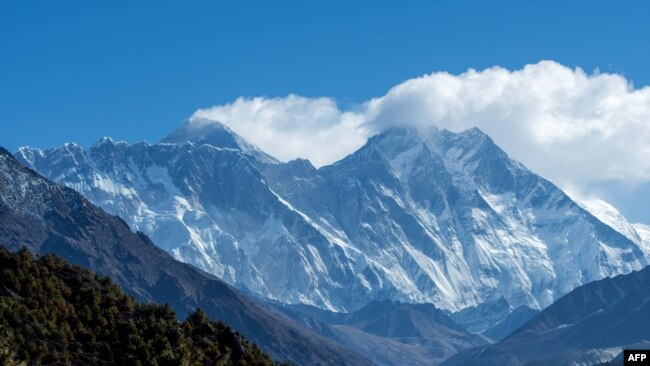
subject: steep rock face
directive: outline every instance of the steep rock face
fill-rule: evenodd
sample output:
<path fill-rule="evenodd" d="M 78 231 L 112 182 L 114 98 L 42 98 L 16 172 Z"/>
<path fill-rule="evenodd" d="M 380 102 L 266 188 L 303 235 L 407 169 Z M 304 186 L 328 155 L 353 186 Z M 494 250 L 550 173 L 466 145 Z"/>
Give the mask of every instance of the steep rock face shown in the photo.
<path fill-rule="evenodd" d="M 370 362 L 284 316 L 269 310 L 211 275 L 179 262 L 153 244 L 145 234 L 132 232 L 125 222 L 95 206 L 73 189 L 60 186 L 25 168 L 5 150 L 0 147 L 0 244 L 14 251 L 25 245 L 36 254 L 53 253 L 102 275 L 110 276 L 126 291 L 140 300 L 169 303 L 181 317 L 200 306 L 212 318 L 222 320 L 247 336 L 279 360 L 291 360 L 302 365 L 361 364 L 368 365 Z M 97 164 L 109 164 L 105 160 Z"/>
<path fill-rule="evenodd" d="M 363 148 L 339 162 L 317 170 L 305 168 L 301 160 L 282 165 L 265 165 L 263 170 L 273 190 L 332 234 L 335 238 L 364 253 L 365 266 L 357 267 L 367 291 L 377 298 L 400 298 L 418 302 L 430 302 L 452 311 L 502 298 L 513 308 L 524 305 L 534 308 L 545 307 L 558 297 L 583 283 L 640 268 L 647 263 L 639 247 L 577 205 L 558 188 L 511 159 L 478 129 L 472 129 L 458 134 L 438 130 L 393 129 L 371 139 Z"/>
<path fill-rule="evenodd" d="M 464 351 L 450 358 L 442 365 L 497 365 L 501 366 L 516 365 L 589 365 L 607 362 L 613 359 L 625 349 L 643 349 L 650 339 L 650 266 L 638 271 L 590 283 L 573 290 L 545 309 L 499 343 Z"/>
<path fill-rule="evenodd" d="M 249 157 L 238 150 L 217 148 L 209 144 L 197 145 L 192 143 L 151 145 L 144 143 L 129 145 L 104 138 L 86 152 L 75 145 L 30 155 L 31 166 L 45 175 L 80 192 L 106 210 L 123 218 L 133 227 L 150 235 L 152 240 L 179 260 L 192 264 L 219 277 L 227 282 L 269 298 L 298 303 L 307 301 L 324 308 L 333 308 L 332 300 L 340 307 L 343 285 L 337 281 L 349 281 L 353 274 L 347 263 L 341 260 L 347 256 L 341 248 L 333 245 L 302 216 L 276 195 L 266 184 L 263 177 Z M 26 151 L 22 150 L 20 156 L 26 161 Z"/>
<path fill-rule="evenodd" d="M 371 138 L 363 148 L 332 165 L 316 169 L 305 159 L 282 163 L 256 157 L 236 138 L 207 139 L 213 132 L 211 128 L 173 135 L 169 143 L 130 145 L 104 140 L 87 150 L 71 145 L 49 150 L 21 148 L 17 155 L 23 163 L 62 184 L 78 190 L 105 209 L 124 218 L 133 227 L 144 232 L 176 258 L 206 270 L 232 284 L 268 298 L 291 304 L 303 303 L 334 310 L 355 310 L 376 299 L 429 303 L 451 312 L 504 298 L 511 310 L 523 305 L 539 310 L 580 284 L 640 268 L 648 262 L 639 246 L 577 205 L 558 188 L 511 159 L 477 128 L 458 133 L 445 131 L 396 128 Z M 210 146 L 225 141 L 229 143 L 221 147 Z M 220 135 L 229 131 L 217 128 Z"/>

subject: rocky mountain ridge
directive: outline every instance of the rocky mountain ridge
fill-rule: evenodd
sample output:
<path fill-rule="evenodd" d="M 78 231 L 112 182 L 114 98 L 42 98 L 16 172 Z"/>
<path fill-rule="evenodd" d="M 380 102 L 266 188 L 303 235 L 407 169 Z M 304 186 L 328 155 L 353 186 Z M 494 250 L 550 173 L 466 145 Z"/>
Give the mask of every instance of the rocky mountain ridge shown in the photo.
<path fill-rule="evenodd" d="M 356 311 L 371 301 L 387 299 L 416 303 L 430 303 L 452 312 L 504 298 L 511 309 L 523 306 L 539 310 L 576 287 L 592 281 L 642 268 L 647 264 L 647 250 L 585 210 L 555 186 L 514 161 L 477 128 L 454 134 L 448 131 L 393 128 L 370 139 L 364 147 L 335 164 L 316 169 L 305 159 L 282 163 L 270 158 L 257 158 L 259 152 L 241 144 L 242 139 L 217 125 L 216 130 L 231 137 L 219 139 L 236 143 L 218 147 L 205 142 L 215 127 L 210 124 L 205 136 L 197 126 L 184 125 L 162 144 L 128 144 L 104 139 L 87 150 L 72 144 L 49 150 L 22 148 L 15 154 L 22 163 L 61 184 L 72 187 L 109 212 L 124 218 L 131 226 L 150 235 L 156 243 L 176 258 L 212 273 L 227 282 L 262 297 L 289 304 L 307 304 L 330 310 Z"/>

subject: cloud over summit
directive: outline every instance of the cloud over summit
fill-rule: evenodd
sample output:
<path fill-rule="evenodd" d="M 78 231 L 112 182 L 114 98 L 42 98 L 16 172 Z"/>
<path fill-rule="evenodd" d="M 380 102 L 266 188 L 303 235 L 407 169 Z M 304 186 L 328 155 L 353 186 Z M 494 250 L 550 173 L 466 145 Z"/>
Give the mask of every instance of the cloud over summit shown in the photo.
<path fill-rule="evenodd" d="M 342 110 L 332 98 L 309 98 L 293 95 L 281 98 L 240 98 L 231 103 L 198 110 L 191 118 L 220 121 L 259 147 L 282 160 L 300 157 L 309 159 L 317 166 L 333 163 L 363 145 L 368 137 L 389 127 L 409 124 L 420 127 L 432 126 L 458 131 L 476 126 L 491 136 L 508 154 L 542 175 L 563 186 L 582 186 L 596 181 L 615 180 L 637 183 L 650 181 L 650 86 L 637 89 L 622 75 L 603 73 L 586 74 L 582 69 L 572 69 L 552 61 L 544 61 L 512 71 L 496 66 L 478 72 L 471 69 L 460 75 L 438 72 L 408 80 L 392 88 L 384 95 L 367 101 L 353 110 Z"/>
<path fill-rule="evenodd" d="M 293 95 L 281 98 L 239 98 L 234 102 L 196 111 L 190 120 L 199 122 L 207 120 L 220 121 L 252 143 L 281 160 L 289 160 L 300 157 L 309 159 L 314 165 L 321 166 L 336 161 L 364 144 L 368 136 L 363 125 L 363 114 L 341 111 L 334 100 L 330 98 L 309 98 Z"/>

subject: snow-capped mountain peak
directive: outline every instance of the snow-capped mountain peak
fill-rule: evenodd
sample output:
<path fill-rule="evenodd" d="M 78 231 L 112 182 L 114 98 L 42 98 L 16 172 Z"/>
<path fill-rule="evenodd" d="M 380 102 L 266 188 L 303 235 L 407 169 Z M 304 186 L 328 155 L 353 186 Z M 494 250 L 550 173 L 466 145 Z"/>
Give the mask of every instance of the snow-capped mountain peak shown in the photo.
<path fill-rule="evenodd" d="M 435 129 L 393 128 L 370 139 L 362 148 L 338 162 L 318 169 L 302 159 L 280 164 L 219 123 L 187 123 L 158 144 L 116 145 L 112 148 L 71 151 L 65 147 L 51 150 L 21 149 L 17 155 L 28 166 L 62 184 L 73 187 L 110 212 L 120 215 L 133 227 L 146 233 L 176 258 L 202 268 L 239 287 L 280 302 L 308 304 L 331 310 L 355 310 L 374 300 L 388 299 L 407 302 L 431 303 L 450 312 L 504 298 L 511 308 L 522 306 L 540 309 L 577 286 L 594 280 L 638 269 L 648 263 L 642 246 L 613 229 L 574 202 L 557 187 L 509 158 L 489 137 L 476 128 L 458 133 Z"/>
<path fill-rule="evenodd" d="M 615 207 L 608 203 L 597 198 L 580 199 L 578 203 L 604 223 L 611 227 L 637 244 L 644 252 L 650 262 L 650 226 L 638 223 L 634 224 L 629 222 Z"/>
<path fill-rule="evenodd" d="M 176 143 L 191 142 L 199 145 L 206 144 L 222 148 L 230 148 L 239 150 L 246 154 L 253 156 L 257 160 L 268 163 L 275 163 L 277 160 L 246 141 L 222 123 L 210 120 L 193 119 L 186 122 L 178 129 L 174 131 L 162 140 L 163 143 Z"/>

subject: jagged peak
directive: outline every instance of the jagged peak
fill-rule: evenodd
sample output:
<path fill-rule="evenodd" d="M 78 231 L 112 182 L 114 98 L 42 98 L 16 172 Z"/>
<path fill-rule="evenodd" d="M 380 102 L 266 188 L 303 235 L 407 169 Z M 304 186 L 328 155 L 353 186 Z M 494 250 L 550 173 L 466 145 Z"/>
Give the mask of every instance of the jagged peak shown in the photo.
<path fill-rule="evenodd" d="M 107 136 L 103 136 L 96 142 L 92 145 L 95 146 L 105 144 L 113 144 L 113 140 L 111 137 Z"/>
<path fill-rule="evenodd" d="M 104 136 L 94 143 L 91 147 L 92 148 L 110 147 L 114 146 L 123 145 L 127 145 L 129 144 L 125 141 L 121 140 L 116 141 L 112 139 L 112 138 L 108 136 Z"/>
<path fill-rule="evenodd" d="M 459 132 L 458 133 L 458 134 L 466 136 L 475 136 L 483 138 L 485 137 L 489 138 L 489 136 L 485 133 L 478 127 L 475 126 Z"/>
<path fill-rule="evenodd" d="M 397 157 L 401 154 L 416 147 L 421 146 L 429 150 L 434 155 L 445 156 L 448 151 L 455 150 L 454 155 L 459 158 L 470 159 L 474 157 L 505 159 L 511 160 L 505 151 L 498 147 L 488 135 L 478 128 L 474 127 L 458 132 L 442 129 L 432 126 L 418 128 L 410 125 L 402 125 L 389 128 L 369 138 L 365 145 L 355 152 L 334 165 L 350 160 L 355 160 L 363 157 L 375 159 L 378 155 L 389 161 Z"/>
<path fill-rule="evenodd" d="M 457 132 L 452 131 L 448 129 L 441 129 L 435 126 L 418 127 L 410 125 L 404 125 L 402 126 L 393 126 L 375 135 L 368 140 L 369 143 L 378 143 L 379 141 L 399 139 L 407 139 L 411 141 L 423 141 L 432 142 L 436 144 L 440 143 L 440 140 L 462 140 L 468 143 L 477 143 L 488 142 L 493 144 L 493 140 L 487 134 L 477 127 L 473 127 Z"/>
<path fill-rule="evenodd" d="M 292 165 L 310 169 L 311 170 L 316 170 L 316 169 L 313 165 L 310 160 L 303 158 L 297 158 L 290 161 L 286 163 Z"/>
<path fill-rule="evenodd" d="M 176 144 L 189 142 L 197 144 L 209 144 L 218 147 L 227 147 L 238 148 L 237 141 L 239 136 L 224 125 L 216 121 L 198 120 L 187 120 L 181 127 L 172 132 L 159 142 L 166 143 Z"/>
<path fill-rule="evenodd" d="M 25 151 L 33 152 L 35 151 L 42 152 L 42 149 L 34 147 L 28 146 L 30 145 L 24 145 L 26 146 L 22 146 L 17 149 L 17 152 L 27 152 Z"/>
<path fill-rule="evenodd" d="M 384 141 L 404 140 L 408 140 L 412 141 L 421 140 L 424 135 L 424 131 L 408 124 L 403 126 L 394 126 L 384 130 L 373 136 L 368 140 L 368 144 L 378 144 Z"/>
<path fill-rule="evenodd" d="M 441 130 L 440 134 L 447 142 L 452 141 L 456 143 L 463 142 L 464 144 L 477 145 L 487 143 L 491 145 L 494 145 L 492 138 L 487 134 L 477 127 L 471 127 L 471 128 L 457 132 L 451 131 L 447 129 Z"/>
<path fill-rule="evenodd" d="M 225 125 L 217 121 L 201 119 L 190 119 L 177 129 L 161 140 L 161 143 L 179 144 L 189 142 L 199 145 L 205 144 L 220 148 L 227 148 L 236 149 L 244 153 L 252 156 L 259 161 L 269 163 L 277 163 L 278 161 L 274 158 L 248 142 Z"/>
<path fill-rule="evenodd" d="M 23 164 L 28 167 L 33 168 L 37 159 L 44 156 L 44 152 L 40 149 L 27 146 L 20 146 L 17 150 L 13 156 Z"/>
<path fill-rule="evenodd" d="M 132 146 L 144 146 L 148 147 L 152 145 L 146 140 L 142 140 L 132 144 Z"/>
<path fill-rule="evenodd" d="M 73 142 L 67 142 L 62 145 L 66 148 L 71 148 L 78 149 L 82 147 L 78 144 Z"/>

